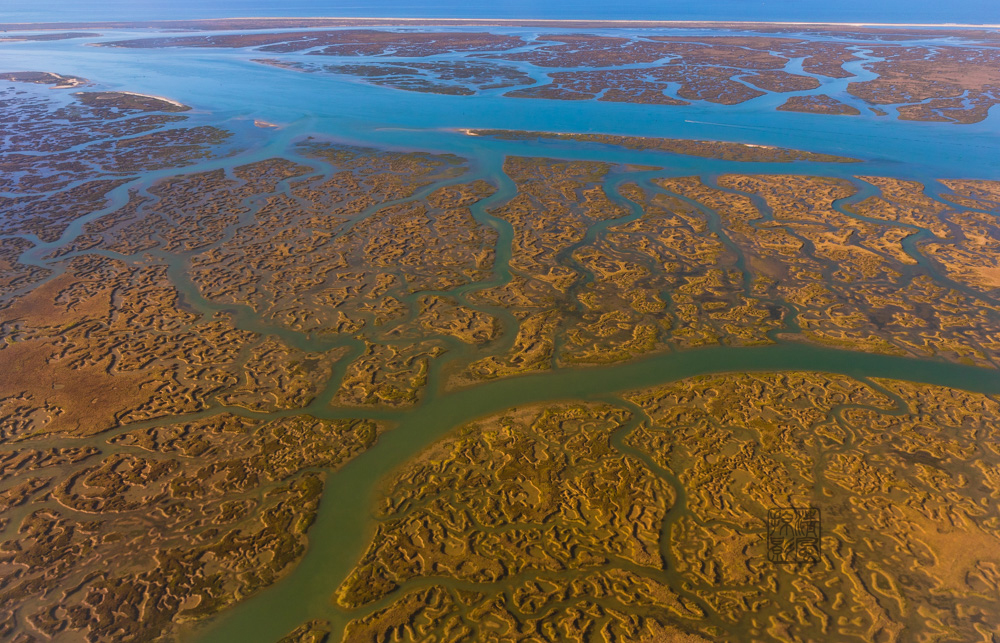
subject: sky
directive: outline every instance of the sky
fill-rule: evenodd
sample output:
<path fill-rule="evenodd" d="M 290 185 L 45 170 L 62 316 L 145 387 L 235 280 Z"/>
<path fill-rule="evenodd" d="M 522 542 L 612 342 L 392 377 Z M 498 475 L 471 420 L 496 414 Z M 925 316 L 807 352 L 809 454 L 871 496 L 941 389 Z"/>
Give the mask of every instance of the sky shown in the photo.
<path fill-rule="evenodd" d="M 471 2 L 467 0 L 434 0 L 426 3 L 407 0 L 0 0 L 0 22 L 33 22 L 190 19 L 253 16 L 372 16 L 377 17 L 587 19 L 853 22 L 1000 24 L 1000 0 L 596 0 L 492 0 L 488 2 Z"/>

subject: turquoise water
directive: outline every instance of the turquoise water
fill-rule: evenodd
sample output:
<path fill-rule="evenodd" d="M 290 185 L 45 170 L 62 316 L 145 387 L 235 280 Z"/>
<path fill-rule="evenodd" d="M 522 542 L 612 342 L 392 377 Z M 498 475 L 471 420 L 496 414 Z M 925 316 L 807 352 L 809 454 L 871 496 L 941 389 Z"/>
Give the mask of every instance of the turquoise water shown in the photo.
<path fill-rule="evenodd" d="M 471 97 L 409 92 L 365 84 L 353 78 L 322 74 L 304 74 L 250 62 L 262 54 L 245 50 L 195 49 L 150 50 L 89 47 L 86 42 L 121 39 L 150 33 L 106 31 L 103 39 L 16 43 L 0 46 L 0 70 L 51 70 L 92 79 L 100 89 L 122 89 L 167 96 L 197 108 L 202 119 L 248 130 L 255 117 L 284 126 L 279 132 L 249 134 L 251 144 L 277 151 L 296 137 L 317 133 L 349 141 L 476 156 L 484 154 L 550 154 L 565 157 L 585 157 L 594 153 L 592 147 L 550 142 L 545 144 L 475 139 L 453 131 L 462 128 L 489 128 L 608 133 L 731 141 L 796 148 L 863 158 L 865 165 L 810 167 L 809 173 L 857 174 L 863 172 L 928 180 L 953 177 L 1000 178 L 1000 119 L 995 108 L 986 122 L 968 125 L 900 121 L 890 116 L 878 118 L 863 108 L 861 116 L 841 117 L 774 111 L 788 96 L 770 94 L 733 107 L 702 103 L 679 107 L 584 101 L 557 101 L 502 97 L 502 90 Z M 787 172 L 789 165 L 760 166 L 628 152 L 629 162 L 667 163 L 679 173 L 701 171 Z M 845 98 L 846 81 L 823 78 L 818 92 Z M 848 66 L 863 80 L 870 76 L 858 62 Z M 529 29 L 490 29 L 532 36 L 540 32 Z M 283 59 L 317 61 L 315 56 L 284 54 Z M 601 158 L 616 160 L 614 151 L 601 150 Z M 337 63 L 348 59 L 323 56 L 322 62 Z"/>

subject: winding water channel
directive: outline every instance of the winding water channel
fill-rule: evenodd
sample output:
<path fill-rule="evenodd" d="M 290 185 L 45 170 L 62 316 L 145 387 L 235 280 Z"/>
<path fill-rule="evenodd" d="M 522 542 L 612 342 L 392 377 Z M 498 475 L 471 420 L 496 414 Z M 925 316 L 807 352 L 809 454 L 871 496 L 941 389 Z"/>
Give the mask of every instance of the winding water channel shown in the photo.
<path fill-rule="evenodd" d="M 694 376 L 728 372 L 820 371 L 862 378 L 887 378 L 953 387 L 976 392 L 1000 394 L 1000 373 L 991 370 L 934 361 L 843 351 L 791 343 L 759 347 L 713 347 L 666 355 L 613 366 L 559 370 L 491 382 L 453 393 L 432 395 L 418 408 L 402 416 L 394 429 L 383 434 L 375 446 L 329 476 L 317 519 L 310 531 L 310 548 L 291 575 L 222 615 L 199 635 L 201 641 L 274 641 L 309 618 L 326 618 L 341 629 L 347 621 L 384 605 L 373 604 L 360 613 L 347 613 L 332 604 L 333 593 L 362 555 L 375 527 L 371 512 L 379 482 L 417 453 L 465 422 L 506 409 L 537 403 L 586 399 L 669 383 Z"/>

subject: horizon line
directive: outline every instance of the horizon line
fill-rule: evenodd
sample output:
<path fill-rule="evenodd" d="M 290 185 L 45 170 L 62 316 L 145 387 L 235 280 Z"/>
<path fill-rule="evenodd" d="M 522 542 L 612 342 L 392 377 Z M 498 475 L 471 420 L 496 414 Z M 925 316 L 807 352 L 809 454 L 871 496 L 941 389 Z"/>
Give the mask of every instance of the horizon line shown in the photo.
<path fill-rule="evenodd" d="M 25 27 L 27 31 L 32 25 L 68 25 L 105 24 L 138 25 L 161 23 L 204 23 L 230 21 L 278 21 L 285 20 L 348 21 L 385 21 L 399 23 L 411 22 L 434 23 L 554 23 L 586 23 L 592 26 L 641 24 L 648 25 L 694 25 L 789 26 L 874 27 L 989 29 L 1000 29 L 1000 24 L 986 23 L 902 23 L 876 22 L 827 22 L 724 20 L 661 20 L 562 18 L 420 18 L 416 17 L 348 16 L 236 16 L 232 17 L 125 20 L 62 21 L 58 22 L 16 22 L 0 23 L 0 27 Z"/>

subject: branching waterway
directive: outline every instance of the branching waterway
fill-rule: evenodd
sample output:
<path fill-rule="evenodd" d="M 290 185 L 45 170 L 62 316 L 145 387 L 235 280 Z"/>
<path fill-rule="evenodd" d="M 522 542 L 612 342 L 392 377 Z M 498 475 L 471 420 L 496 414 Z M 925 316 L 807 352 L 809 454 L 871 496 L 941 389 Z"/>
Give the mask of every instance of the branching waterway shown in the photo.
<path fill-rule="evenodd" d="M 306 620 L 325 617 L 341 627 L 350 619 L 360 615 L 338 609 L 331 603 L 334 592 L 360 558 L 374 530 L 371 511 L 380 480 L 454 428 L 481 416 L 525 405 L 591 398 L 666 384 L 699 375 L 732 372 L 819 371 L 859 377 L 896 379 L 958 388 L 983 393 L 1000 394 L 1000 372 L 946 363 L 833 350 L 798 344 L 789 344 L 761 347 L 737 348 L 712 347 L 652 358 L 621 365 L 550 372 L 483 384 L 463 391 L 433 396 L 418 408 L 400 418 L 397 427 L 382 436 L 378 444 L 329 477 L 318 517 L 310 532 L 310 549 L 292 574 L 228 612 L 198 635 L 201 641 L 274 641 Z"/>

